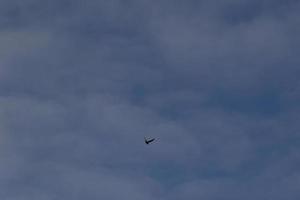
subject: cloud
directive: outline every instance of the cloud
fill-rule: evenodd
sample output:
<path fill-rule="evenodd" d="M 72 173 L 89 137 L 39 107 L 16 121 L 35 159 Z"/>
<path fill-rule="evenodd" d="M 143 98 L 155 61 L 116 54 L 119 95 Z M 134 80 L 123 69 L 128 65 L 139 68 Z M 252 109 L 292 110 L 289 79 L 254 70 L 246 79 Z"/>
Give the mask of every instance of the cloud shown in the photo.
<path fill-rule="evenodd" d="M 298 160 L 299 118 L 298 43 L 298 13 L 299 3 L 295 1 L 231 1 L 225 2 L 209 1 L 162 1 L 158 2 L 142 1 L 47 1 L 42 3 L 33 0 L 25 2 L 17 1 L 1 2 L 0 39 L 1 43 L 0 52 L 0 163 L 0 196 L 4 199 L 137 199 L 141 200 L 162 199 L 298 199 L 299 193 L 296 187 L 299 181 Z M 143 144 L 144 135 L 157 138 L 156 142 L 148 146 Z"/>

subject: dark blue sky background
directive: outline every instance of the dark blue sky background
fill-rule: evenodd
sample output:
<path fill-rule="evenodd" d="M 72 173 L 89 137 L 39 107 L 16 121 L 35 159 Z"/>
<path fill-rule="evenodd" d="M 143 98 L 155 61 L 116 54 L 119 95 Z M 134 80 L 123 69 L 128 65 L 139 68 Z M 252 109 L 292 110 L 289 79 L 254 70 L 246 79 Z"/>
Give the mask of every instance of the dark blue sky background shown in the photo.
<path fill-rule="evenodd" d="M 208 0 L 162 1 L 132 0 L 125 1 L 79 0 L 1 0 L 0 8 L 0 200 L 100 200 L 184 200 L 298 200 L 300 196 L 300 112 L 300 36 L 300 0 L 230 0 L 226 1 Z M 144 136 L 157 138 L 156 142 L 148 146 L 143 143 Z"/>

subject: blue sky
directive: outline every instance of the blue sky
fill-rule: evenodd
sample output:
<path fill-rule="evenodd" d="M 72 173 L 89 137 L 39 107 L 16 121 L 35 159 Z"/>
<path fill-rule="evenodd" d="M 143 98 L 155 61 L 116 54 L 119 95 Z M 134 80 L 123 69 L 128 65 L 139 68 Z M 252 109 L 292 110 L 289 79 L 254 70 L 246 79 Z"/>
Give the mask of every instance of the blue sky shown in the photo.
<path fill-rule="evenodd" d="M 300 0 L 231 0 L 222 2 L 214 0 L 159 1 L 137 0 L 122 1 L 38 0 L 2 0 L 0 4 L 0 193 L 0 199 L 9 200 L 101 199 L 162 200 L 200 199 L 205 200 L 287 200 L 296 200 L 300 198 L 299 186 L 300 182 L 300 127 L 299 123 L 300 99 L 300 38 Z M 144 136 L 157 138 L 156 142 L 148 146 L 143 143 Z"/>

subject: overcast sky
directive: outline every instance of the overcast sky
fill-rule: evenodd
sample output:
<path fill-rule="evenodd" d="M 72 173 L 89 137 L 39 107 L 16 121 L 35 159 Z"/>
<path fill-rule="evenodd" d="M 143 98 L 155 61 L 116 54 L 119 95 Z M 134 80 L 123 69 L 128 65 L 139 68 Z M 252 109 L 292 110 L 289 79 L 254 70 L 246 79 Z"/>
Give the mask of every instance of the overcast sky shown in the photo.
<path fill-rule="evenodd" d="M 162 0 L 158 1 L 148 0 L 0 0 L 0 199 L 7 200 L 198 200 L 294 200 L 300 199 L 300 51 L 300 0 Z M 158 138 L 150 145 L 144 145 L 144 136 Z"/>

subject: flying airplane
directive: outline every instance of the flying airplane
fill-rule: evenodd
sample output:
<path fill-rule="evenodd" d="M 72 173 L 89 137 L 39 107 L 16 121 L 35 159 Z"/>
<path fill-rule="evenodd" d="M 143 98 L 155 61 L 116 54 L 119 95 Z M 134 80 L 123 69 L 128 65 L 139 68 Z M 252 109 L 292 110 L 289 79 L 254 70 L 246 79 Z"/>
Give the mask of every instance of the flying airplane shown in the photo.
<path fill-rule="evenodd" d="M 155 140 L 155 138 L 149 139 L 151 140 L 147 140 L 145 136 L 144 138 L 145 142 L 146 145 L 147 143 L 147 145 Z"/>

